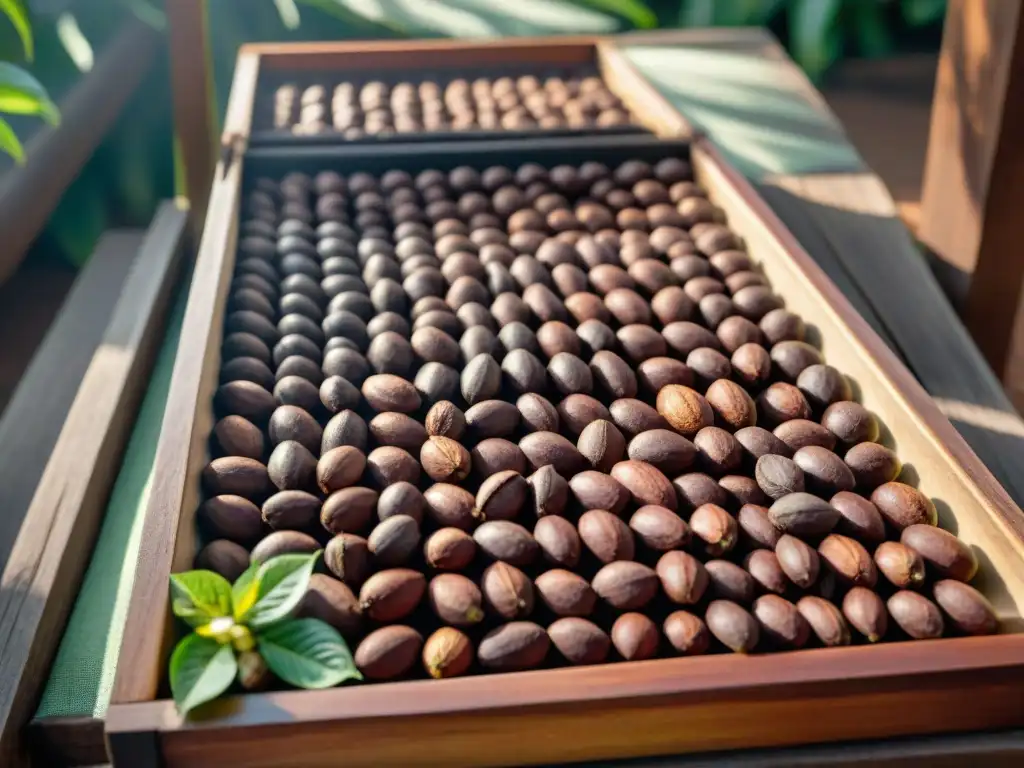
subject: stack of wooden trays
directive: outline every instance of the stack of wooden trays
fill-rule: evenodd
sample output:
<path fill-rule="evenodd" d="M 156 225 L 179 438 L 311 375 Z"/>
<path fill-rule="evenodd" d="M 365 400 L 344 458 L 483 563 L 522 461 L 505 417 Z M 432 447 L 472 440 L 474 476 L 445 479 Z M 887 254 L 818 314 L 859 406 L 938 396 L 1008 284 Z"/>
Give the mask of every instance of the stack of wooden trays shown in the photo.
<path fill-rule="evenodd" d="M 608 40 L 257 47 L 240 56 L 225 128 L 232 147 L 214 184 L 161 436 L 154 487 L 107 727 L 110 754 L 117 765 L 522 765 L 1008 727 L 1024 723 L 1024 646 L 1018 604 L 1024 598 L 1023 517 L 918 385 L 740 176 L 629 67 Z M 168 575 L 200 564 L 229 576 L 273 552 L 314 550 L 327 546 L 318 587 L 337 611 L 318 611 L 344 634 L 367 681 L 326 691 L 236 692 L 184 719 L 169 700 L 165 669 L 177 628 L 168 606 Z M 532 125 L 523 130 L 420 131 L 351 132 L 333 126 L 330 107 L 310 110 L 324 130 L 292 131 L 302 105 L 276 106 L 315 85 L 376 82 L 359 110 L 363 120 L 403 83 L 489 80 L 488 98 L 553 70 L 574 81 L 572 93 L 608 93 L 629 124 Z M 470 554 L 446 565 L 422 547 L 440 532 Z M 453 616 L 439 576 L 443 577 L 474 610 Z M 217 499 L 247 520 L 237 528 L 218 525 Z M 320 473 L 341 451 L 356 473 Z M 345 547 L 366 556 L 364 569 L 330 555 Z M 437 635 L 463 644 L 460 654 L 436 655 Z M 400 592 L 410 599 L 386 608 L 379 594 Z M 489 578 L 517 595 L 503 603 Z M 891 554 L 906 556 L 909 571 L 894 567 Z"/>

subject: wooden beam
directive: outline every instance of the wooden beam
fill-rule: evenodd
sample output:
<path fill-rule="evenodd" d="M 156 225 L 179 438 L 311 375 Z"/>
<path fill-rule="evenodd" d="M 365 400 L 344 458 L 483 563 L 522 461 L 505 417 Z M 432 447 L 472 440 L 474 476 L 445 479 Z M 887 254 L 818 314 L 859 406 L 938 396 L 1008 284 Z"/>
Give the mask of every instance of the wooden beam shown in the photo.
<path fill-rule="evenodd" d="M 941 259 L 963 273 L 966 290 L 963 319 L 990 365 L 1001 377 L 1006 373 L 1024 282 L 1024 251 L 1020 247 L 1020 208 L 1024 184 L 1024 26 L 1021 0 L 950 0 L 936 81 L 918 237 Z"/>
<path fill-rule="evenodd" d="M 216 118 L 214 111 L 214 98 L 206 0 L 175 0 L 166 4 L 169 33 L 171 79 L 175 135 L 184 166 L 185 188 L 190 202 L 191 232 L 195 242 L 199 241 L 217 159 L 215 150 Z"/>

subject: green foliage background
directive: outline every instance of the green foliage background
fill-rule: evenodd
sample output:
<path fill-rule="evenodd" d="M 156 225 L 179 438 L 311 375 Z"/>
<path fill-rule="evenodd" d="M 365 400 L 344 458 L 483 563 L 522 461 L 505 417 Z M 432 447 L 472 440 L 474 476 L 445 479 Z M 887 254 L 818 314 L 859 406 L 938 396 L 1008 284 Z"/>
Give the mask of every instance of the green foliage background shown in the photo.
<path fill-rule="evenodd" d="M 612 33 L 629 29 L 760 25 L 770 27 L 812 79 L 820 80 L 838 59 L 852 56 L 875 57 L 910 48 L 937 48 L 946 0 L 207 0 L 218 115 L 223 114 L 238 45 L 253 41 L 387 38 L 443 36 L 487 37 L 543 34 Z M 157 200 L 174 193 L 170 104 L 165 56 L 161 58 L 120 121 L 68 193 L 36 250 L 50 256 L 55 252 L 80 265 L 104 228 L 116 225 L 145 226 Z M 80 76 L 75 47 L 85 41 L 98 56 L 125 19 L 135 15 L 159 26 L 164 3 L 176 0 L 27 0 L 37 39 L 36 59 L 31 68 L 57 101 Z M 13 28 L 0 29 L 0 58 L 18 61 L 19 36 Z M 22 121 L 11 121 L 22 139 L 34 128 Z M 67 34 L 69 28 L 79 31 L 81 40 Z"/>

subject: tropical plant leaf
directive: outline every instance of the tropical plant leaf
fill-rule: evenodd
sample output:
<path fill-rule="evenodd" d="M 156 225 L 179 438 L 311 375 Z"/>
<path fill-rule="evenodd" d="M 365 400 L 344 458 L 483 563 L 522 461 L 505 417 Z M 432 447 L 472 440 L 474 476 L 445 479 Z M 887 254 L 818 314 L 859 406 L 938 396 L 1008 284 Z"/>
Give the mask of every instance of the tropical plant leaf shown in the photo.
<path fill-rule="evenodd" d="M 22 44 L 26 59 L 32 61 L 34 57 L 34 48 L 33 35 L 27 10 L 21 0 L 0 0 L 0 10 L 6 15 L 17 32 Z"/>
<path fill-rule="evenodd" d="M 648 29 L 658 27 L 658 18 L 654 11 L 641 0 L 576 0 L 579 4 L 589 6 L 598 10 L 614 14 L 626 20 L 634 27 L 641 29 Z"/>
<path fill-rule="evenodd" d="M 322 553 L 318 551 L 310 555 L 288 554 L 279 556 L 265 562 L 254 577 L 258 587 L 255 604 L 239 619 L 253 629 L 263 628 L 288 617 L 305 595 L 314 566 Z"/>
<path fill-rule="evenodd" d="M 946 9 L 946 0 L 901 0 L 900 9 L 904 19 L 912 26 L 923 26 L 937 21 L 944 16 Z"/>
<path fill-rule="evenodd" d="M 293 30 L 297 29 L 300 25 L 301 21 L 301 16 L 295 0 L 273 0 L 283 25 L 286 29 Z"/>
<path fill-rule="evenodd" d="M 175 646 L 170 662 L 170 683 L 173 697 L 179 712 L 185 714 L 196 707 L 219 696 L 230 686 L 237 672 L 237 664 L 233 650 L 230 645 L 222 645 L 213 640 L 190 634 Z"/>
<path fill-rule="evenodd" d="M 804 69 L 813 80 L 817 78 L 838 58 L 841 42 L 837 22 L 841 4 L 840 0 L 794 0 L 788 7 L 788 15 L 791 51 L 795 59 Z"/>
<path fill-rule="evenodd" d="M 58 18 L 56 24 L 57 35 L 65 51 L 80 72 L 88 72 L 92 70 L 95 59 L 93 47 L 80 28 L 76 16 L 71 13 L 63 13 Z"/>
<path fill-rule="evenodd" d="M 219 574 L 205 570 L 196 570 L 177 574 L 172 574 L 170 578 L 171 587 L 172 609 L 175 615 L 194 627 L 203 626 L 215 619 L 232 615 L 232 596 L 231 585 Z"/>
<path fill-rule="evenodd" d="M 233 614 L 236 621 L 241 621 L 255 603 L 259 592 L 259 587 L 256 576 L 261 566 L 259 563 L 253 563 L 239 577 L 232 586 L 232 596 Z"/>
<path fill-rule="evenodd" d="M 24 164 L 24 149 L 13 129 L 7 121 L 0 118 L 0 150 L 8 154 L 19 164 Z"/>
<path fill-rule="evenodd" d="M 715 0 L 687 0 L 681 6 L 678 20 L 681 27 L 697 27 L 712 26 L 715 22 Z"/>
<path fill-rule="evenodd" d="M 845 7 L 851 12 L 853 27 L 859 50 L 865 57 L 876 58 L 889 52 L 893 46 L 892 36 L 886 22 L 883 10 L 876 0 L 860 0 Z"/>
<path fill-rule="evenodd" d="M 8 62 L 0 62 L 0 112 L 16 114 L 38 115 L 54 124 L 59 123 L 59 112 L 49 97 L 45 89 L 33 76 L 23 69 Z"/>
<path fill-rule="evenodd" d="M 290 684 L 300 688 L 315 689 L 332 687 L 346 680 L 361 680 L 362 676 L 356 668 L 350 652 L 341 635 L 332 627 L 319 619 L 307 618 L 284 621 L 258 634 L 257 647 L 266 664 L 275 675 Z"/>

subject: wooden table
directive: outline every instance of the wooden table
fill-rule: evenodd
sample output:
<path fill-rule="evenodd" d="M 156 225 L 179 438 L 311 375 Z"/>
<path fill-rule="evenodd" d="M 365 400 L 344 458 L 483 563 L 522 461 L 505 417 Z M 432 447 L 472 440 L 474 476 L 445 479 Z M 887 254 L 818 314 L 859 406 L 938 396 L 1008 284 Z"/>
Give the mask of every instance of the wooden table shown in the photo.
<path fill-rule="evenodd" d="M 768 34 L 758 30 L 702 30 L 685 32 L 628 34 L 621 41 L 627 56 L 697 128 L 710 134 L 734 163 L 754 181 L 782 219 L 883 338 L 899 354 L 1019 504 L 1024 502 L 1024 427 L 942 293 L 900 221 L 888 192 L 851 146 L 823 100 Z M 633 761 L 628 764 L 649 766 L 729 764 L 754 766 L 795 765 L 960 765 L 969 756 L 982 757 L 985 765 L 1020 765 L 1024 760 L 1024 734 L 1005 733 L 905 740 L 894 742 L 760 751 L 738 755 Z M 152 456 L 171 366 L 157 365 L 131 440 L 132 448 L 113 490 L 122 526 L 138 522 L 146 501 L 147 483 L 157 472 Z M 60 650 L 58 670 L 47 691 L 87 683 L 69 677 L 78 669 L 74 614 Z M 75 610 L 108 610 L 112 616 L 122 615 L 127 590 L 91 593 L 88 578 Z M 83 713 L 46 710 L 49 717 L 102 717 L 110 690 L 98 679 L 94 712 Z M 160 360 L 172 359 L 180 328 L 180 314 L 170 320 Z M 124 562 L 134 562 L 138 553 L 138 539 L 123 541 Z M 120 646 L 120 632 L 112 624 L 105 653 Z M 97 546 L 109 545 L 106 528 Z"/>

